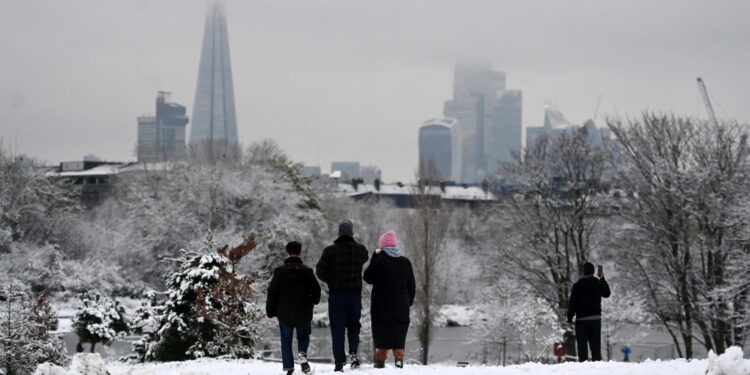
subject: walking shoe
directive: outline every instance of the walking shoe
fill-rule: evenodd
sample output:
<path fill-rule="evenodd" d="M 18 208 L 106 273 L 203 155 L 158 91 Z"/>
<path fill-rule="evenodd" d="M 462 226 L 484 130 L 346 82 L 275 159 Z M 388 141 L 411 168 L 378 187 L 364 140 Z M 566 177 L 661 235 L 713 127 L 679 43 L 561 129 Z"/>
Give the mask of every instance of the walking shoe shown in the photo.
<path fill-rule="evenodd" d="M 342 372 L 343 374 L 343 370 L 344 364 L 335 364 L 334 372 Z"/>
<path fill-rule="evenodd" d="M 360 367 L 360 361 L 359 361 L 357 353 L 350 353 L 349 357 L 350 363 L 352 369 L 356 369 Z"/>
<path fill-rule="evenodd" d="M 385 361 L 381 361 L 376 359 L 374 362 L 374 368 L 376 368 L 381 369 L 385 367 Z"/>
<path fill-rule="evenodd" d="M 395 365 L 398 368 L 403 368 L 404 363 L 403 362 L 403 358 L 397 357 L 394 359 Z"/>
<path fill-rule="evenodd" d="M 306 354 L 305 352 L 299 352 L 298 355 L 298 360 L 301 366 L 301 368 L 302 372 L 306 374 L 310 374 L 311 370 L 309 363 L 307 359 Z"/>

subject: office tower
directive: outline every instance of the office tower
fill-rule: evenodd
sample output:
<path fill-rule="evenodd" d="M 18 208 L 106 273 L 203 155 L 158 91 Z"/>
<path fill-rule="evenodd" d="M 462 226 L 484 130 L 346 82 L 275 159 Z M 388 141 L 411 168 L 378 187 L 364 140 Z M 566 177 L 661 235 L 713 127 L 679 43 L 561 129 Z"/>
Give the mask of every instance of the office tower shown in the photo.
<path fill-rule="evenodd" d="M 491 113 L 491 119 L 485 137 L 486 172 L 490 175 L 501 173 L 501 163 L 512 161 L 512 152 L 519 152 L 522 147 L 521 142 L 523 138 L 522 115 L 522 92 L 519 90 L 507 90 L 498 92 Z"/>
<path fill-rule="evenodd" d="M 465 183 L 478 183 L 490 175 L 496 174 L 499 161 L 510 160 L 512 151 L 520 150 L 522 137 L 521 111 L 522 105 L 522 93 L 518 90 L 505 90 L 506 77 L 504 72 L 494 71 L 491 63 L 472 62 L 457 64 L 455 69 L 453 98 L 445 103 L 443 116 L 457 119 L 458 123 L 452 128 L 453 144 L 453 161 L 452 176 L 455 181 Z"/>
<path fill-rule="evenodd" d="M 452 118 L 443 118 L 427 120 L 419 130 L 419 158 L 420 168 L 428 168 L 430 163 L 435 167 L 441 181 L 451 180 L 452 162 L 453 151 L 451 129 L 457 124 L 457 120 Z M 429 173 L 423 170 L 420 174 Z"/>
<path fill-rule="evenodd" d="M 564 132 L 572 126 L 570 122 L 565 118 L 562 112 L 545 107 L 545 114 L 543 126 L 537 127 L 526 127 L 526 147 L 530 147 L 543 135 L 552 136 Z"/>
<path fill-rule="evenodd" d="M 304 166 L 302 169 L 302 173 L 304 176 L 313 177 L 320 176 L 321 174 L 321 167 L 319 166 Z"/>
<path fill-rule="evenodd" d="M 341 171 L 341 179 L 348 180 L 360 177 L 360 162 L 331 162 L 331 174 L 337 171 Z"/>
<path fill-rule="evenodd" d="M 169 92 L 159 92 L 156 101 L 156 116 L 138 116 L 138 144 L 137 157 L 139 162 L 151 162 L 183 159 L 186 153 L 185 136 L 188 119 L 185 107 L 175 103 L 169 102 Z"/>
<path fill-rule="evenodd" d="M 137 118 L 138 127 L 137 134 L 138 143 L 137 144 L 137 158 L 138 162 L 152 162 L 157 160 L 157 134 L 156 120 L 155 116 L 144 115 Z"/>
<path fill-rule="evenodd" d="M 364 182 L 364 183 L 369 184 L 373 184 L 376 179 L 382 181 L 382 172 L 379 168 L 375 166 L 370 165 L 368 166 L 362 166 L 360 169 L 360 176 Z"/>
<path fill-rule="evenodd" d="M 226 153 L 230 147 L 237 145 L 238 140 L 231 68 L 226 19 L 223 7 L 219 2 L 215 2 L 210 8 L 206 18 L 195 98 L 193 116 L 190 137 L 191 144 L 207 142 L 213 147 L 223 148 L 220 152 Z"/>

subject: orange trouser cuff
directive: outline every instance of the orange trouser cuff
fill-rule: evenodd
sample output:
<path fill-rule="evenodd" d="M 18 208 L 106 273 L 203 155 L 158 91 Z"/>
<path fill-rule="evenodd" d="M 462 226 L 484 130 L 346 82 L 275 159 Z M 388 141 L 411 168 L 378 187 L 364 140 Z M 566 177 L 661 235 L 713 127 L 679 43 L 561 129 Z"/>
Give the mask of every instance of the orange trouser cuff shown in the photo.
<path fill-rule="evenodd" d="M 376 353 L 376 359 L 379 361 L 384 361 L 387 359 L 388 349 L 378 349 Z M 394 357 L 399 358 L 404 358 L 405 354 L 405 350 L 403 349 L 393 349 Z"/>

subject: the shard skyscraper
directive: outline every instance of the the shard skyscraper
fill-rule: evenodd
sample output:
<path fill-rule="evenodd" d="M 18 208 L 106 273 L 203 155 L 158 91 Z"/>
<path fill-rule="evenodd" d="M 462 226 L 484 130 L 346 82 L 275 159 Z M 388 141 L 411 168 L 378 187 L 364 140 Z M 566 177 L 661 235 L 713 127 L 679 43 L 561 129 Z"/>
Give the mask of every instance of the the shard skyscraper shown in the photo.
<path fill-rule="evenodd" d="M 217 145 L 223 145 L 224 151 L 238 142 L 232 75 L 225 13 L 222 4 L 217 1 L 210 5 L 206 19 L 199 69 L 190 136 L 190 144 L 209 143 L 212 149 Z"/>

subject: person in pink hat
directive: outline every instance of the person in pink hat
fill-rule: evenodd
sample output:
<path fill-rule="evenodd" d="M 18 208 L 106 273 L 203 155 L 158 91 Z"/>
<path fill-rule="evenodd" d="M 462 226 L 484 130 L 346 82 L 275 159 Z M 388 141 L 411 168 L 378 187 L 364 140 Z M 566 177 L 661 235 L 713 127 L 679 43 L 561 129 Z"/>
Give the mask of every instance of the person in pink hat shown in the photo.
<path fill-rule="evenodd" d="M 373 285 L 371 297 L 371 313 L 373 337 L 377 350 L 376 355 L 375 368 L 384 368 L 388 351 L 393 350 L 396 367 L 403 368 L 405 350 L 405 341 L 410 321 L 409 312 L 415 297 L 415 280 L 412 266 L 409 260 L 403 256 L 397 242 L 396 232 L 390 231 L 379 237 L 379 248 L 374 251 L 369 264 L 364 273 L 364 280 L 368 283 Z"/>

